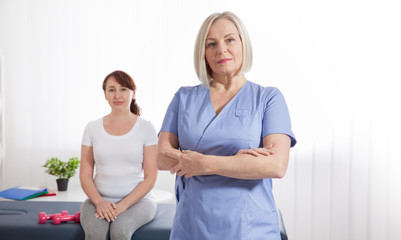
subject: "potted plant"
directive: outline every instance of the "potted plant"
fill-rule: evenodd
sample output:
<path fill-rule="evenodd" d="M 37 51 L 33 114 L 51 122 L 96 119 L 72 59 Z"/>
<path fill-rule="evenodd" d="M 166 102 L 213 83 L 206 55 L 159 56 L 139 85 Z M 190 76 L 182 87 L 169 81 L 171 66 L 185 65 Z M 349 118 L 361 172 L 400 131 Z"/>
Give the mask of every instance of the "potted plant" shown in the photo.
<path fill-rule="evenodd" d="M 57 176 L 59 178 L 55 181 L 57 182 L 58 191 L 66 191 L 68 186 L 68 182 L 70 178 L 74 176 L 79 165 L 80 160 L 76 157 L 72 158 L 70 158 L 68 162 L 61 161 L 60 159 L 52 157 L 51 159 L 47 160 L 47 162 L 42 166 L 48 168 L 45 172 L 51 175 Z"/>

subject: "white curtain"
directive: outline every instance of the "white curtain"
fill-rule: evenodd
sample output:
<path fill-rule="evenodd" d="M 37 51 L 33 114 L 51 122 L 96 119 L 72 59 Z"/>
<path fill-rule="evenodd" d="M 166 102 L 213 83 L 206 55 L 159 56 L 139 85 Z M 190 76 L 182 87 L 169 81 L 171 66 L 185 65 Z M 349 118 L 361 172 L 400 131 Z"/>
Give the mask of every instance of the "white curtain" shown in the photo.
<path fill-rule="evenodd" d="M 112 71 L 118 69 L 128 72 L 138 85 L 137 97 L 145 119 L 150 119 L 159 130 L 166 109 L 176 90 L 181 86 L 198 84 L 193 66 L 193 46 L 197 32 L 203 20 L 212 12 L 230 10 L 237 14 L 249 29 L 254 50 L 254 65 L 246 78 L 262 85 L 278 87 L 286 97 L 298 143 L 291 153 L 290 164 L 285 178 L 275 181 L 274 189 L 277 205 L 282 211 L 290 239 L 307 240 L 356 240 L 386 240 L 401 239 L 401 229 L 398 223 L 401 212 L 401 159 L 398 154 L 401 116 L 399 106 L 401 100 L 399 88 L 401 59 L 400 3 L 396 1 L 327 1 L 305 0 L 272 1 L 160 0 L 148 1 L 118 0 L 114 1 L 20 0 L 0 0 L 0 46 L 4 57 L 5 109 L 6 135 L 6 153 L 1 172 L 2 188 L 18 185 L 51 185 L 55 179 L 45 173 L 41 165 L 52 155 L 64 159 L 80 155 L 80 141 L 86 123 L 107 114 L 109 110 L 101 88 L 102 79 Z M 173 192 L 174 176 L 161 171 L 156 186 Z M 71 180 L 78 186 L 78 176 Z"/>
<path fill-rule="evenodd" d="M 1 48 L 0 49 L 0 173 L 2 173 L 2 166 L 4 158 L 5 152 L 5 127 L 4 108 L 4 91 L 3 62 L 4 62 L 3 58 L 3 54 Z M 2 186 L 2 178 L 0 178 L 0 186 Z"/>

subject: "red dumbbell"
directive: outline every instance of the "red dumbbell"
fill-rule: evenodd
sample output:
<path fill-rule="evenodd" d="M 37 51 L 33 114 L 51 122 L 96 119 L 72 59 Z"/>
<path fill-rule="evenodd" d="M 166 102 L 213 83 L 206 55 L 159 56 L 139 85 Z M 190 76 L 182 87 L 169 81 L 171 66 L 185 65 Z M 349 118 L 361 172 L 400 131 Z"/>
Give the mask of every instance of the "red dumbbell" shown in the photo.
<path fill-rule="evenodd" d="M 47 220 L 53 220 L 55 214 L 46 215 L 46 213 L 44 212 L 40 212 L 38 216 L 39 224 L 43 224 L 46 223 Z M 63 216 L 68 216 L 68 211 L 62 211 L 61 214 Z"/>
<path fill-rule="evenodd" d="M 74 222 L 79 223 L 80 221 L 80 212 L 76 212 L 75 215 L 73 215 L 67 216 L 69 215 L 54 214 L 53 218 L 53 222 L 52 223 L 56 225 L 60 224 L 61 222 L 72 221 L 76 221 Z"/>

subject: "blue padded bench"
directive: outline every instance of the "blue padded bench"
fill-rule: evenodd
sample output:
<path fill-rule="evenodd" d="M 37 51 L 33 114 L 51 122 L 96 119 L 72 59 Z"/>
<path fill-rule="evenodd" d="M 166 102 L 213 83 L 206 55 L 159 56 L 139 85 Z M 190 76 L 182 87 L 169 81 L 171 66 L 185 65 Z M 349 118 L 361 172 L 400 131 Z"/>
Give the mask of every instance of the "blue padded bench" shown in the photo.
<path fill-rule="evenodd" d="M 72 221 L 57 225 L 53 225 L 50 220 L 44 224 L 38 224 L 38 214 L 43 211 L 48 214 L 59 213 L 65 209 L 72 215 L 80 210 L 81 202 L 57 202 L 45 201 L 41 202 L 37 201 L 0 201 L 0 239 L 46 239 L 69 240 L 84 240 L 84 232 L 80 224 L 75 223 Z M 136 231 L 132 237 L 132 240 L 168 240 L 175 212 L 175 204 L 158 204 L 156 215 L 153 221 L 143 226 Z M 279 210 L 281 240 L 288 240 L 281 213 Z"/>
<path fill-rule="evenodd" d="M 44 224 L 38 224 L 38 214 L 43 211 L 47 214 L 59 213 L 64 210 L 68 211 L 70 215 L 80 211 L 81 202 L 57 202 L 45 201 L 41 202 L 37 201 L 0 201 L 0 239 L 46 239 L 69 240 L 77 240 L 84 239 L 84 232 L 80 224 L 75 223 L 72 221 L 57 225 L 53 225 L 50 220 Z M 175 204 L 158 204 L 156 215 L 153 221 L 143 226 L 136 231 L 132 237 L 133 240 L 168 240 L 175 212 Z"/>

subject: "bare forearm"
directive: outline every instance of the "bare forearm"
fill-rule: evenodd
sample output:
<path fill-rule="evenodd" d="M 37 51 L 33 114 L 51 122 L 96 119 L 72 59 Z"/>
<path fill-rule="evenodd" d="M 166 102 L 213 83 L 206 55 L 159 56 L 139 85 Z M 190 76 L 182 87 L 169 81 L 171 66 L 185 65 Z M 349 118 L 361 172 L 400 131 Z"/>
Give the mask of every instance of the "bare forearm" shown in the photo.
<path fill-rule="evenodd" d="M 80 172 L 79 174 L 81 186 L 83 190 L 91 201 L 96 205 L 104 201 L 103 200 L 103 199 L 97 190 L 93 179 L 94 165 L 93 152 L 93 148 L 92 146 L 88 146 L 82 145 L 81 149 L 81 153 Z"/>
<path fill-rule="evenodd" d="M 148 177 L 150 178 L 145 178 L 144 181 L 140 182 L 132 192 L 123 199 L 122 199 L 120 203 L 128 205 L 126 206 L 128 207 L 133 205 L 142 199 L 145 195 L 151 191 L 154 186 L 155 180 L 155 178 L 154 178 Z"/>
<path fill-rule="evenodd" d="M 288 164 L 288 160 L 284 159 L 279 159 L 279 156 L 275 155 L 263 156 L 255 156 L 248 154 L 239 154 L 232 156 L 221 156 L 205 155 L 205 171 L 208 175 L 215 174 L 234 178 L 245 179 L 277 178 L 282 178 L 285 174 Z"/>
<path fill-rule="evenodd" d="M 178 149 L 170 148 L 166 148 L 168 149 L 158 149 L 157 160 L 157 168 L 160 170 L 168 170 L 168 171 L 178 163 L 178 160 L 167 155 L 168 154 L 172 155 L 170 154 L 173 152 L 178 153 L 176 154 L 181 153 Z"/>
<path fill-rule="evenodd" d="M 272 153 L 267 155 L 259 154 L 254 155 L 250 154 L 237 154 L 234 156 L 229 157 L 209 156 L 206 157 L 208 166 L 214 174 L 217 174 L 234 178 L 249 179 L 272 178 L 280 178 L 284 177 L 288 166 L 290 146 L 290 139 L 287 135 L 281 134 L 272 134 L 264 137 L 263 142 L 264 149 L 269 149 Z"/>
<path fill-rule="evenodd" d="M 157 146 L 157 168 L 160 170 L 169 170 L 178 163 L 178 159 L 174 157 L 174 155 L 178 155 L 182 152 L 178 149 L 178 138 L 176 135 L 169 132 L 161 132 L 159 136 L 159 138 Z"/>
<path fill-rule="evenodd" d="M 171 173 L 176 173 L 179 177 L 184 176 L 188 178 L 193 176 L 202 175 L 220 175 L 234 178 L 245 179 L 278 178 L 282 178 L 285 174 L 288 165 L 290 145 L 290 139 L 287 135 L 281 134 L 271 134 L 263 138 L 263 148 L 241 149 L 233 156 L 223 156 L 205 155 L 195 151 L 185 150 L 181 152 L 171 152 L 171 157 L 178 160 L 178 164 L 171 168 Z"/>
<path fill-rule="evenodd" d="M 81 186 L 83 190 L 88 197 L 95 205 L 103 201 L 103 199 L 97 190 L 94 183 L 92 178 L 87 176 L 81 176 L 80 178 L 81 182 Z"/>

